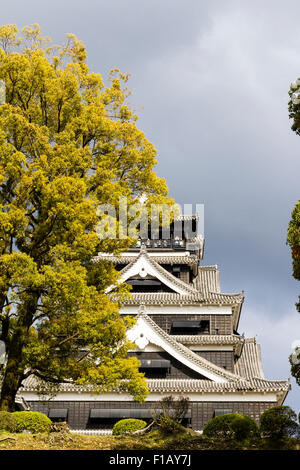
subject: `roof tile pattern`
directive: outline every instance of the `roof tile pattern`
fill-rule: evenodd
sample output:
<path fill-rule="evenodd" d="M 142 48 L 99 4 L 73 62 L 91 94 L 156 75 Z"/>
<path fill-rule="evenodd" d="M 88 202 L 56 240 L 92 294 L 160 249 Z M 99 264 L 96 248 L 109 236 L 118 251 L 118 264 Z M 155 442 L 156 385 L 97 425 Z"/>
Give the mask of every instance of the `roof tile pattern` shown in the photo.
<path fill-rule="evenodd" d="M 178 286 L 181 289 L 187 294 L 185 295 L 192 294 L 197 294 L 197 290 L 190 284 L 185 283 L 185 282 L 171 274 L 158 263 L 153 259 L 149 255 L 146 250 L 144 246 L 142 245 L 139 255 L 131 261 L 128 265 L 123 268 L 120 272 L 122 278 L 137 262 L 140 258 L 144 257 L 154 270 L 161 275 L 161 276 L 174 285 Z M 180 293 L 176 295 L 181 295 Z"/>
<path fill-rule="evenodd" d="M 165 379 L 167 380 L 159 379 L 148 379 L 147 383 L 151 392 L 180 392 L 184 393 L 199 392 L 230 392 L 245 391 L 268 392 L 287 392 L 290 387 L 289 381 L 270 381 L 258 379 L 252 379 L 249 381 L 235 381 L 224 383 L 219 383 L 203 380 L 181 379 Z"/>
<path fill-rule="evenodd" d="M 148 379 L 147 381 L 150 392 L 170 393 L 174 392 L 185 393 L 205 393 L 248 392 L 252 391 L 263 392 L 285 393 L 291 388 L 288 381 L 265 380 L 263 373 L 259 346 L 254 338 L 244 340 L 240 335 L 208 335 L 192 336 L 188 335 L 172 336 L 163 331 L 151 318 L 144 313 L 140 313 L 144 320 L 166 342 L 183 357 L 189 362 L 222 377 L 224 382 L 216 382 L 211 380 L 191 379 Z M 126 305 L 213 305 L 224 305 L 232 306 L 233 311 L 239 311 L 244 298 L 243 293 L 231 294 L 223 294 L 220 290 L 220 281 L 217 266 L 200 266 L 197 276 L 192 285 L 188 285 L 165 270 L 158 264 L 181 263 L 196 263 L 198 258 L 175 256 L 157 257 L 148 255 L 146 249 L 142 248 L 138 256 L 134 257 L 123 257 L 121 261 L 128 265 L 120 272 L 124 275 L 140 256 L 144 255 L 152 266 L 156 270 L 185 290 L 186 294 L 182 295 L 177 293 L 138 293 L 132 294 L 130 299 L 125 301 Z M 242 353 L 235 364 L 234 373 L 225 370 L 206 360 L 189 349 L 183 344 L 217 344 L 238 345 L 243 343 Z M 62 392 L 94 393 L 95 387 L 87 385 L 76 385 L 72 383 L 63 383 L 60 388 Z M 23 383 L 20 392 L 24 391 L 35 392 L 37 385 L 37 379 L 33 376 L 29 376 Z M 120 263 L 120 257 L 103 257 L 109 261 Z"/>
<path fill-rule="evenodd" d="M 260 345 L 257 343 L 255 338 L 249 338 L 245 340 L 241 355 L 235 364 L 234 371 L 239 375 L 248 379 L 248 378 L 255 377 L 259 378 L 264 379 L 264 375 L 262 367 L 261 354 Z"/>
<path fill-rule="evenodd" d="M 194 287 L 199 291 L 205 293 L 220 293 L 220 279 L 219 272 L 216 265 L 214 266 L 199 266 L 198 273 L 197 277 L 193 280 Z"/>
<path fill-rule="evenodd" d="M 234 393 L 239 391 L 272 392 L 287 392 L 290 388 L 290 383 L 287 381 L 273 381 L 256 378 L 248 380 L 242 380 L 220 383 L 215 382 L 208 380 L 182 379 L 147 379 L 147 382 L 150 392 L 159 392 L 166 393 L 170 392 L 193 393 L 205 393 L 230 392 Z M 77 385 L 70 383 L 63 383 L 60 387 L 61 392 L 92 393 L 96 391 L 93 386 L 85 385 Z M 19 395 L 23 392 L 34 392 L 37 387 L 37 379 L 32 375 L 25 380 L 22 387 L 19 391 Z"/>
<path fill-rule="evenodd" d="M 171 264 L 171 265 L 175 264 L 192 265 L 197 265 L 199 261 L 197 256 L 193 255 L 185 256 L 171 255 L 173 256 L 167 256 L 151 254 L 150 257 L 157 263 L 165 265 Z M 133 256 L 113 256 L 105 254 L 101 254 L 94 258 L 95 261 L 99 260 L 99 259 L 116 264 L 128 264 L 137 258 Z"/>
<path fill-rule="evenodd" d="M 143 319 L 150 327 L 152 329 L 166 342 L 171 346 L 171 348 L 179 353 L 189 362 L 221 377 L 226 380 L 239 380 L 242 378 L 235 374 L 234 374 L 218 366 L 198 355 L 182 344 L 176 341 L 173 336 L 167 333 L 156 323 L 147 315 L 141 312 L 137 317 Z"/>
<path fill-rule="evenodd" d="M 198 335 L 172 335 L 172 338 L 179 342 L 184 344 L 199 345 L 234 345 L 242 343 L 245 341 L 243 336 L 237 335 L 217 335 L 202 334 Z"/>
<path fill-rule="evenodd" d="M 194 294 L 183 295 L 176 293 L 156 292 L 158 293 L 132 293 L 129 298 L 124 301 L 124 305 L 138 305 L 142 304 L 155 305 L 200 305 L 198 304 L 207 305 L 217 305 L 230 306 L 242 304 L 244 297 L 243 293 L 231 294 L 211 293 L 203 294 L 199 292 Z"/>

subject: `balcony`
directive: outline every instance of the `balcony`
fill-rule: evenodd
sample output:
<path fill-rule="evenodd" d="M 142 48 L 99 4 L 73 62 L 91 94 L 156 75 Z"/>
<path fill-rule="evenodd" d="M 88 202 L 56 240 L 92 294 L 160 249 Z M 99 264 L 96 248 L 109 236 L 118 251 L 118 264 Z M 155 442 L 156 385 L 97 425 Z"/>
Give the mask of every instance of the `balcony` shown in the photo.
<path fill-rule="evenodd" d="M 145 245 L 147 249 L 168 250 L 185 250 L 186 248 L 186 240 L 182 239 L 154 239 L 156 240 L 150 239 L 139 239 L 136 244 L 132 245 L 130 249 L 140 249 L 143 243 Z"/>

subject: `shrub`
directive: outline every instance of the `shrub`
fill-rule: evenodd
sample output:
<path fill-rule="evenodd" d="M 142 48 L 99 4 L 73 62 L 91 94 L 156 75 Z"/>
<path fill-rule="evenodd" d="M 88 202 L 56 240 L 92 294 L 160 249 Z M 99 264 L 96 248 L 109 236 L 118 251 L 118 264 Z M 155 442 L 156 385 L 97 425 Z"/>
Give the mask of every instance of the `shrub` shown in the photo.
<path fill-rule="evenodd" d="M 158 410 L 154 410 L 153 418 L 156 425 L 160 428 L 162 432 L 167 433 L 177 432 L 183 429 L 181 424 L 188 410 L 189 404 L 189 398 L 181 397 L 176 399 L 171 395 L 163 398 L 158 402 L 159 406 Z"/>
<path fill-rule="evenodd" d="M 282 439 L 286 437 L 290 437 L 295 436 L 299 434 L 299 426 L 297 423 L 297 416 L 295 412 L 288 406 L 277 406 L 267 410 L 261 415 L 260 420 L 260 430 L 261 436 L 274 440 L 278 440 Z"/>
<path fill-rule="evenodd" d="M 65 422 L 52 422 L 51 428 L 51 432 L 54 433 L 69 433 L 70 431 L 70 429 L 69 425 Z"/>
<path fill-rule="evenodd" d="M 226 414 L 219 416 L 215 417 L 209 421 L 206 425 L 203 430 L 203 434 L 208 437 L 214 437 L 234 439 L 240 441 L 250 437 L 255 437 L 258 433 L 258 428 L 254 420 L 248 416 L 233 413 L 231 414 Z"/>
<path fill-rule="evenodd" d="M 29 411 L 19 411 L 12 414 L 16 417 L 17 432 L 21 432 L 25 430 L 28 430 L 34 433 L 49 433 L 51 429 L 52 422 L 45 414 L 37 412 Z"/>
<path fill-rule="evenodd" d="M 13 413 L 8 412 L 4 411 L 0 411 L 0 430 L 3 430 L 14 433 L 17 429 L 17 426 L 16 419 Z"/>
<path fill-rule="evenodd" d="M 179 397 L 177 400 L 171 395 L 161 399 L 159 402 L 162 408 L 162 413 L 164 416 L 168 416 L 177 422 L 181 423 L 184 418 L 189 406 L 189 398 L 183 397 Z"/>
<path fill-rule="evenodd" d="M 232 429 L 234 433 L 234 437 L 237 441 L 241 441 L 248 438 L 253 437 L 257 437 L 259 434 L 258 427 L 255 421 L 250 417 L 246 415 L 236 414 L 234 419 L 232 420 L 231 425 L 231 429 Z"/>
<path fill-rule="evenodd" d="M 230 426 L 230 425 L 233 420 L 235 416 L 234 414 L 226 414 L 214 417 L 206 424 L 203 430 L 203 435 L 210 437 L 230 438 L 233 437 L 233 431 Z"/>
<path fill-rule="evenodd" d="M 148 424 L 144 421 L 139 419 L 123 419 L 114 424 L 112 434 L 115 435 L 122 435 L 126 433 L 131 433 L 138 430 L 142 429 Z"/>
<path fill-rule="evenodd" d="M 164 434 L 170 434 L 175 433 L 183 429 L 183 427 L 180 423 L 180 422 L 171 417 L 163 414 L 156 418 L 156 423 L 159 428 L 162 432 Z"/>

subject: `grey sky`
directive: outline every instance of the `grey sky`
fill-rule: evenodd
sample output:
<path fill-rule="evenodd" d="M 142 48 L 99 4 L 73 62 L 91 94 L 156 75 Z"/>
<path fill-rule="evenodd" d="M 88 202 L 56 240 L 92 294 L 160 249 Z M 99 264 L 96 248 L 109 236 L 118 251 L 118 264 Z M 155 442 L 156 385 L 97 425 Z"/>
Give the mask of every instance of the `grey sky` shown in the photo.
<path fill-rule="evenodd" d="M 133 92 L 130 100 L 140 116 L 139 125 L 159 151 L 158 173 L 166 178 L 171 194 L 180 203 L 204 203 L 206 247 L 204 264 L 218 264 L 221 271 L 221 285 L 224 292 L 246 291 L 240 330 L 249 335 L 257 335 L 262 345 L 264 368 L 268 378 L 287 378 L 290 374 L 288 359 L 293 341 L 300 338 L 300 318 L 294 306 L 299 292 L 299 283 L 292 278 L 290 254 L 285 244 L 286 232 L 292 208 L 300 196 L 300 138 L 290 130 L 287 107 L 289 83 L 300 76 L 300 3 L 295 0 L 278 1 L 184 0 L 84 0 L 20 1 L 12 0 L 1 5 L 1 24 L 16 23 L 19 27 L 36 22 L 42 27 L 43 33 L 52 37 L 55 42 L 62 42 L 65 33 L 73 32 L 86 44 L 90 68 L 106 77 L 111 68 L 116 67 L 133 75 L 129 85 Z M 293 389 L 286 403 L 300 412 L 300 388 L 293 383 Z"/>

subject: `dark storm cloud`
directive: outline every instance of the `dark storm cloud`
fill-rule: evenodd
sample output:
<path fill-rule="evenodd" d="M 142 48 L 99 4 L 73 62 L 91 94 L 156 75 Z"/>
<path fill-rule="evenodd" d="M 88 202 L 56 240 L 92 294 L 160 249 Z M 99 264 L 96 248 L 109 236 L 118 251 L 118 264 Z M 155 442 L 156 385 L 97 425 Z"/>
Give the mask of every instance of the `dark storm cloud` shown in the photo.
<path fill-rule="evenodd" d="M 224 291 L 245 291 L 246 296 L 240 330 L 262 339 L 266 376 L 283 379 L 289 375 L 288 355 L 293 341 L 300 338 L 299 318 L 294 306 L 300 285 L 292 278 L 290 254 L 285 242 L 290 213 L 299 196 L 300 162 L 300 138 L 290 131 L 287 107 L 289 83 L 300 76 L 300 5 L 298 1 L 226 1 L 168 0 L 56 1 L 11 1 L 1 6 L 1 24 L 17 23 L 19 27 L 36 22 L 40 24 L 44 33 L 61 42 L 66 31 L 75 33 L 87 46 L 90 68 L 106 76 L 110 68 L 115 67 L 132 74 L 130 85 L 133 91 L 130 101 L 141 116 L 139 124 L 159 151 L 158 173 L 166 178 L 172 194 L 179 203 L 205 203 L 206 264 L 218 264 L 221 270 L 221 283 Z M 299 410 L 299 392 L 295 386 L 288 402 Z"/>

